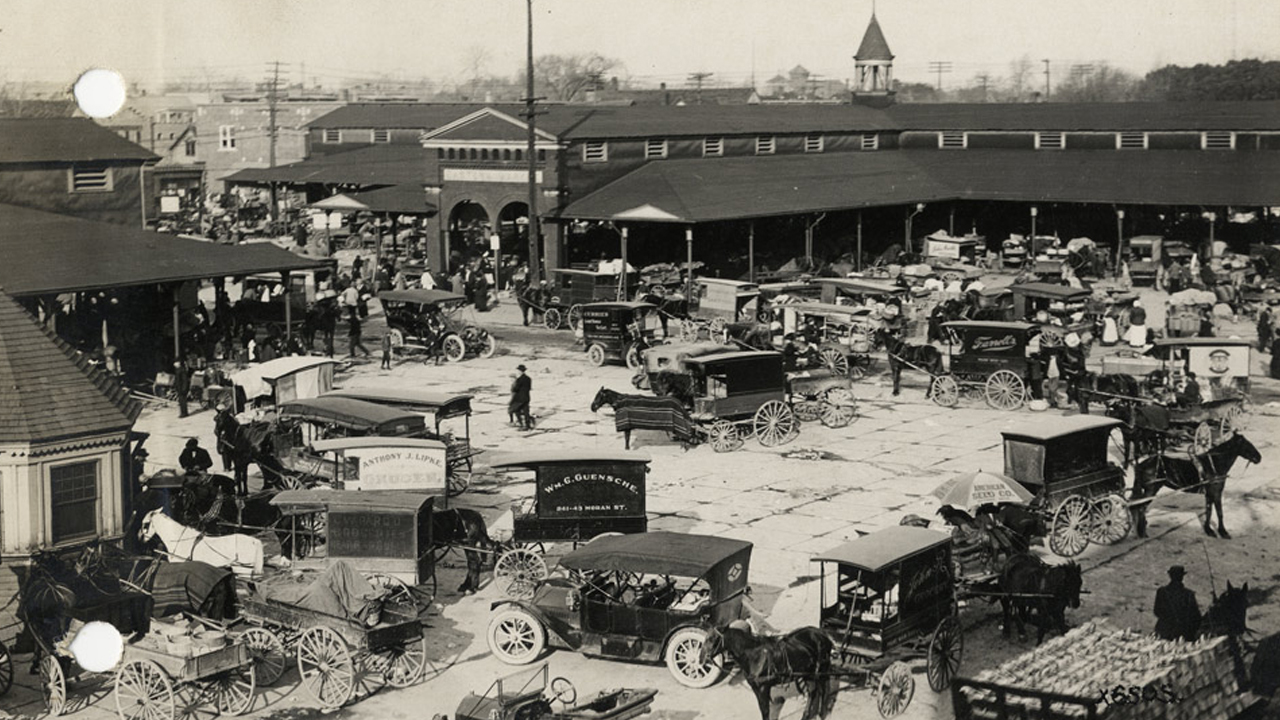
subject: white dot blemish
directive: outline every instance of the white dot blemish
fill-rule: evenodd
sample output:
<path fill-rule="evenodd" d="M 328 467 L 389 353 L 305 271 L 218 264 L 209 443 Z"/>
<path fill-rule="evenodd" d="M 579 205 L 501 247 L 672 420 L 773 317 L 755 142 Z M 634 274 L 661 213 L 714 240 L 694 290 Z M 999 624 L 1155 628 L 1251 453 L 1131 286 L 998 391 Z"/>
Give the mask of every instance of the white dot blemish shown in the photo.
<path fill-rule="evenodd" d="M 75 83 L 73 91 L 77 104 L 81 111 L 93 118 L 105 118 L 113 116 L 120 110 L 126 100 L 126 85 L 123 77 L 118 72 L 109 69 L 95 68 L 84 72 Z"/>
<path fill-rule="evenodd" d="M 92 621 L 81 628 L 70 644 L 69 648 L 79 666 L 90 672 L 106 672 L 116 667 L 122 658 L 124 648 L 123 639 L 117 629 L 107 622 Z"/>

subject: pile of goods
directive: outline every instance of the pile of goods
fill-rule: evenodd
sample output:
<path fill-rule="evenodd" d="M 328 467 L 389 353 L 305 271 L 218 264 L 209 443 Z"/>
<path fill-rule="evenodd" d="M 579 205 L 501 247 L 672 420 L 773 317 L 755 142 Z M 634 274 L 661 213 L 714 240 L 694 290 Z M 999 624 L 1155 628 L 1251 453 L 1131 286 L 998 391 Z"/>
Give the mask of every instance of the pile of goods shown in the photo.
<path fill-rule="evenodd" d="M 1004 700 L 1011 713 L 1038 711 L 1042 704 L 1034 693 L 1050 693 L 1078 697 L 1083 704 L 1051 703 L 1054 717 L 1085 717 L 1088 713 L 1087 702 L 1092 702 L 1103 719 L 1228 720 L 1246 708 L 1249 696 L 1239 690 L 1229 639 L 1222 637 L 1191 642 L 1161 640 L 1155 636 L 1131 630 L 1116 630 L 1103 621 L 1092 621 L 976 677 L 976 681 L 996 684 L 1011 690 Z M 969 717 L 995 717 L 996 691 L 963 686 L 960 693 L 970 708 Z M 1030 691 L 1020 696 L 1016 690 Z"/>
<path fill-rule="evenodd" d="M 141 646 L 147 646 L 161 651 L 167 655 L 179 657 L 196 657 L 225 648 L 228 641 L 227 633 L 217 630 L 211 629 L 196 621 L 181 620 L 174 622 L 153 620 L 148 634 L 136 643 Z"/>

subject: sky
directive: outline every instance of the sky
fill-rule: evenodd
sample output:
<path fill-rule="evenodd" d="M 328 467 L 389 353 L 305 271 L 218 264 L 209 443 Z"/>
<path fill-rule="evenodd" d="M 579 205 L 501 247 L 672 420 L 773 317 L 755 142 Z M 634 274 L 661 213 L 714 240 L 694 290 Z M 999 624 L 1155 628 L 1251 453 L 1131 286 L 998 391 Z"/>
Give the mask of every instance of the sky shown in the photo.
<path fill-rule="evenodd" d="M 227 76 L 262 79 L 271 60 L 289 63 L 284 72 L 290 82 L 353 82 L 387 76 L 427 77 L 446 83 L 465 81 L 476 67 L 489 74 L 512 76 L 524 65 L 526 4 L 520 0 L 4 0 L 0 21 L 0 82 L 72 82 L 79 73 L 95 66 L 118 70 L 130 81 L 153 84 L 169 80 Z M 931 61 L 950 61 L 952 70 L 942 78 L 944 87 L 970 83 L 977 74 L 1006 75 L 1011 60 L 1028 55 L 1042 74 L 1046 57 L 1055 79 L 1066 78 L 1072 65 L 1105 63 L 1140 74 L 1164 64 L 1220 63 L 1235 58 L 1280 59 L 1280 14 L 1273 0 L 880 0 L 875 10 L 895 58 L 895 76 L 905 81 L 937 82 L 928 69 Z M 689 72 L 712 72 L 711 84 L 743 85 L 754 75 L 758 83 L 800 64 L 827 80 L 852 78 L 854 53 L 872 12 L 872 0 L 534 0 L 535 54 L 598 53 L 621 61 L 618 77 L 648 84 L 686 85 Z"/>

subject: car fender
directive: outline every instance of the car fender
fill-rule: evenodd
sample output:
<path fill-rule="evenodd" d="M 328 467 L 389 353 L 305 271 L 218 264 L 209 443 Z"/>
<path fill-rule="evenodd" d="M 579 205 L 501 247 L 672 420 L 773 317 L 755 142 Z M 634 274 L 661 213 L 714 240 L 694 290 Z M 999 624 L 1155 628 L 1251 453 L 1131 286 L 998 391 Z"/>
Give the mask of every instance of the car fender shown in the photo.
<path fill-rule="evenodd" d="M 664 638 L 662 643 L 660 656 L 665 657 L 669 643 L 675 634 L 685 629 L 694 628 L 709 632 L 713 629 L 709 623 L 704 620 L 697 620 L 684 623 L 672 628 Z"/>
<path fill-rule="evenodd" d="M 519 608 L 533 616 L 540 624 L 547 636 L 549 645 L 553 639 L 563 647 L 576 647 L 576 643 L 572 643 L 555 629 L 555 624 L 535 605 L 518 599 L 509 599 L 491 602 L 491 614 L 504 607 L 510 606 Z"/>

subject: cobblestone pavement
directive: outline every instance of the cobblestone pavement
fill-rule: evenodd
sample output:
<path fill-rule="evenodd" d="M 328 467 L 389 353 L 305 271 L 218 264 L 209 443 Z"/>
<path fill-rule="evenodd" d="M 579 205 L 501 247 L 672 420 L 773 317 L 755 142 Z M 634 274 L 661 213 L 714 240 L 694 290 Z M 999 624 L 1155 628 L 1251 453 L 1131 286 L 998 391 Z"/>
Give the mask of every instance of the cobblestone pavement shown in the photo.
<path fill-rule="evenodd" d="M 1003 469 L 1000 432 L 1049 414 L 993 411 L 974 398 L 949 412 L 924 399 L 924 377 L 906 373 L 900 398 L 891 398 L 879 373 L 857 384 L 858 418 L 838 431 L 810 422 L 790 445 L 766 449 L 751 441 L 734 454 L 717 454 L 705 446 L 686 451 L 660 433 L 636 431 L 632 445 L 653 455 L 648 490 L 650 528 L 742 538 L 755 544 L 750 573 L 753 606 L 773 629 L 784 630 L 815 623 L 818 601 L 813 555 L 862 533 L 897 524 L 906 513 L 932 517 L 938 504 L 927 494 L 955 473 Z M 337 378 L 340 385 L 430 388 L 475 393 L 472 443 L 487 450 L 623 447 L 608 411 L 590 413 L 589 401 L 601 386 L 630 392 L 630 373 L 622 366 L 590 367 L 571 333 L 522 328 L 513 304 L 475 318 L 495 331 L 502 345 L 495 358 L 438 366 L 404 358 L 389 371 L 378 370 L 377 358 L 358 362 Z M 1226 576 L 1273 589 L 1280 578 L 1274 547 L 1280 497 L 1275 477 L 1280 458 L 1275 442 L 1280 422 L 1255 398 L 1259 409 L 1249 435 L 1264 453 L 1263 467 L 1237 469 L 1227 489 L 1226 506 L 1235 541 L 1209 540 L 1204 549 L 1195 519 L 1201 499 L 1169 493 L 1160 496 L 1150 512 L 1152 539 L 1140 542 L 1130 538 L 1113 547 L 1091 547 L 1082 557 L 1089 596 L 1073 620 L 1108 614 L 1133 627 L 1148 629 L 1153 621 L 1145 613 L 1165 567 L 1177 558 L 1191 570 L 1191 584 L 1207 603 L 1203 553 L 1212 552 L 1219 584 Z M 490 656 L 484 638 L 491 603 L 500 597 L 492 585 L 467 598 L 452 592 L 460 581 L 460 558 L 450 557 L 440 571 L 440 591 L 427 628 L 430 669 L 422 684 L 406 690 L 382 689 L 339 712 L 346 717 L 423 718 L 439 713 L 452 717 L 462 697 L 515 670 Z M 558 651 L 545 656 L 553 676 L 568 676 L 583 695 L 618 685 L 658 688 L 653 718 L 753 718 L 757 713 L 751 692 L 736 677 L 701 692 L 678 686 L 663 666 L 619 663 Z M 967 646 L 962 672 L 970 675 L 1029 648 L 999 639 L 999 607 L 973 602 L 961 612 Z M 178 420 L 174 408 L 149 408 L 137 428 L 154 434 L 147 445 L 157 466 L 175 461 L 185 437 L 195 435 L 212 448 L 212 416 L 206 410 Z M 510 528 L 509 502 L 532 493 L 531 484 L 483 473 L 483 454 L 472 490 L 461 501 L 482 511 L 497 535 Z M 292 670 L 255 702 L 254 716 L 289 718 L 316 714 Z M 530 366 L 537 430 L 523 433 L 507 423 L 506 406 L 510 377 L 519 362 Z M 950 717 L 950 698 L 930 691 L 918 663 L 916 694 L 906 718 Z M 0 704 L 16 714 L 42 713 L 23 655 L 18 657 L 18 686 Z M 839 695 L 833 718 L 878 718 L 870 691 L 850 688 Z M 114 713 L 114 702 L 103 685 L 77 714 L 90 719 Z M 1280 619 L 1274 609 L 1250 616 L 1261 631 L 1280 631 Z M 821 449 L 828 456 L 821 460 L 786 459 L 784 454 L 801 449 Z M 375 349 L 381 326 L 376 311 L 364 336 Z M 1272 381 L 1258 380 L 1254 389 L 1274 399 Z M 801 703 L 787 702 L 784 717 L 798 717 Z M 552 547 L 551 560 L 567 547 Z"/>

